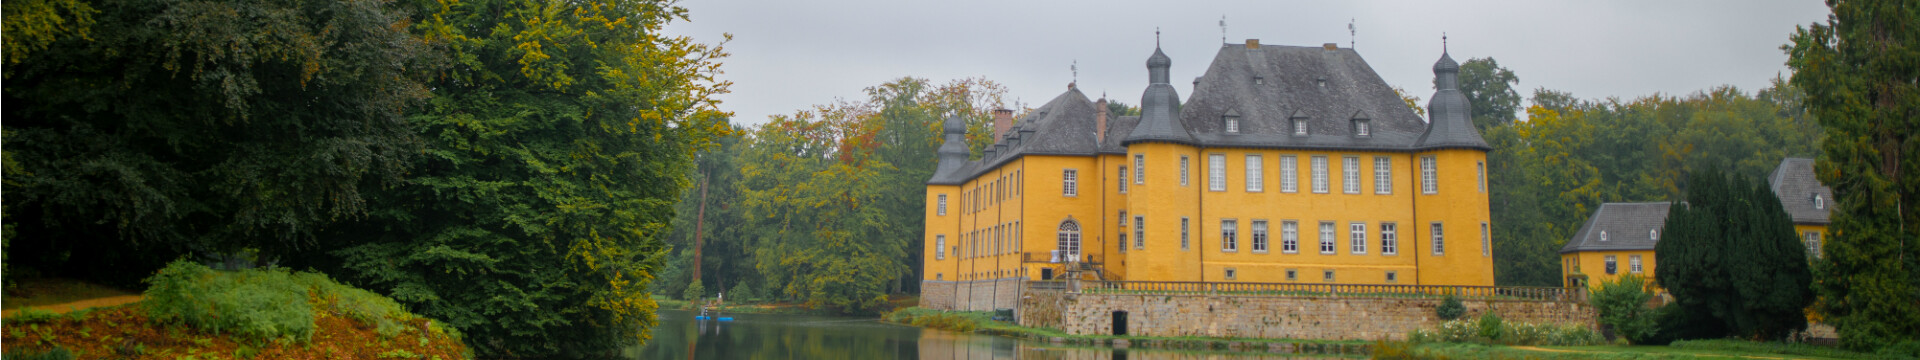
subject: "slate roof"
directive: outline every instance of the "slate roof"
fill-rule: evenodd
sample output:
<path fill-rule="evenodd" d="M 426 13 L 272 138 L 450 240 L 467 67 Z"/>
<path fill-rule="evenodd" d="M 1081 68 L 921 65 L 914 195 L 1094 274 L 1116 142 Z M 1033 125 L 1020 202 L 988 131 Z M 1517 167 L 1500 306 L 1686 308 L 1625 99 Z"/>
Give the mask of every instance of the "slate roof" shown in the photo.
<path fill-rule="evenodd" d="M 1018 132 L 1010 131 L 989 148 L 996 150 L 992 155 L 979 160 L 967 161 L 950 172 L 938 171 L 928 184 L 941 185 L 957 185 L 1022 156 L 1034 154 L 1047 155 L 1071 155 L 1094 156 L 1102 149 L 1095 133 L 1097 110 L 1096 105 L 1075 87 L 1070 89 L 1015 121 Z"/>
<path fill-rule="evenodd" d="M 1199 80 L 1191 97 L 1181 110 L 1181 121 L 1202 146 L 1272 148 L 1413 151 L 1427 126 L 1353 49 L 1272 45 L 1260 45 L 1255 50 L 1239 44 L 1228 44 L 1220 49 L 1206 72 Z M 1231 111 L 1239 115 L 1239 133 L 1227 133 L 1222 118 Z M 1367 119 L 1370 123 L 1370 136 L 1354 136 L 1354 119 Z M 1308 136 L 1294 136 L 1292 119 L 1303 119 L 1307 122 Z"/>
<path fill-rule="evenodd" d="M 1832 190 L 1817 179 L 1813 167 L 1816 160 L 1809 158 L 1797 158 L 1791 157 L 1784 159 L 1768 177 L 1771 189 L 1781 200 L 1786 211 L 1793 219 L 1796 224 L 1830 224 L 1830 214 L 1835 203 Z M 1824 208 L 1816 208 L 1813 198 L 1816 194 L 1821 197 Z"/>
<path fill-rule="evenodd" d="M 1671 203 L 1663 202 L 1648 202 L 1646 203 L 1604 203 L 1587 220 L 1559 252 L 1563 254 L 1578 251 L 1613 250 L 1654 250 L 1656 241 L 1650 231 L 1662 228 L 1670 210 Z M 1601 240 L 1604 231 L 1606 240 Z"/>

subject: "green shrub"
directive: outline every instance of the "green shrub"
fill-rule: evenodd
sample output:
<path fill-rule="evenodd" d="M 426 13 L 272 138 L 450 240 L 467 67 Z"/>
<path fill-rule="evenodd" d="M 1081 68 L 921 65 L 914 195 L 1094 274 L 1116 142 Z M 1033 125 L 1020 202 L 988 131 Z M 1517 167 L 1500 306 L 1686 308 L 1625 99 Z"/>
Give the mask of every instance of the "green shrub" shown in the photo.
<path fill-rule="evenodd" d="M 1476 323 L 1477 335 L 1481 338 L 1497 342 L 1504 341 L 1504 336 L 1507 332 L 1501 318 L 1489 310 L 1483 314 Z"/>
<path fill-rule="evenodd" d="M 1920 341 L 1911 340 L 1907 340 L 1880 348 L 1875 354 L 1885 357 L 1903 359 L 1920 359 Z"/>
<path fill-rule="evenodd" d="M 706 290 L 701 281 L 702 280 L 695 279 L 687 288 L 682 295 L 683 300 L 692 301 L 696 301 L 702 299 Z"/>
<path fill-rule="evenodd" d="M 16 310 L 14 314 L 5 318 L 6 324 L 25 324 L 44 323 L 55 319 L 62 318 L 61 314 L 56 313 L 38 308 L 26 307 Z"/>
<path fill-rule="evenodd" d="M 409 312 L 401 305 L 390 298 L 366 290 L 340 284 L 324 274 L 305 272 L 291 274 L 292 281 L 310 290 L 318 297 L 318 302 L 325 305 L 330 309 L 358 322 L 374 326 L 377 333 L 384 337 L 391 337 L 401 334 L 407 329 L 404 322 L 413 320 L 418 317 Z"/>
<path fill-rule="evenodd" d="M 1411 343 L 1490 343 L 1497 342 L 1515 345 L 1578 346 L 1602 344 L 1604 340 L 1598 333 L 1584 326 L 1568 325 L 1535 324 L 1503 321 L 1496 316 L 1484 316 L 1479 320 L 1458 320 L 1443 322 L 1434 330 L 1417 329 L 1407 334 L 1407 341 Z M 1493 326 L 1498 330 L 1489 330 Z"/>
<path fill-rule="evenodd" d="M 1455 320 L 1460 318 L 1465 315 L 1466 310 L 1458 297 L 1449 294 L 1436 309 L 1436 315 L 1443 320 Z"/>
<path fill-rule="evenodd" d="M 1648 288 L 1645 278 L 1632 274 L 1627 274 L 1610 281 L 1602 282 L 1589 298 L 1589 303 L 1599 311 L 1599 323 L 1612 328 L 1614 332 L 1635 344 L 1648 345 L 1663 345 L 1671 340 L 1660 336 L 1659 312 L 1645 306 L 1655 296 Z"/>
<path fill-rule="evenodd" d="M 41 349 L 21 349 L 5 355 L 3 358 L 13 360 L 71 360 L 76 358 L 76 355 L 66 348 L 55 346 L 51 348 Z"/>
<path fill-rule="evenodd" d="M 736 284 L 726 292 L 726 297 L 728 302 L 751 303 L 758 300 L 758 296 L 748 284 L 743 282 Z"/>
<path fill-rule="evenodd" d="M 252 270 L 233 272 L 218 272 L 193 262 L 178 259 L 145 281 L 151 286 L 145 293 L 149 316 L 158 322 L 180 322 L 215 333 L 229 333 L 252 339 L 308 341 L 314 328 L 312 308 L 308 300 L 308 289 L 294 282 L 285 269 Z"/>

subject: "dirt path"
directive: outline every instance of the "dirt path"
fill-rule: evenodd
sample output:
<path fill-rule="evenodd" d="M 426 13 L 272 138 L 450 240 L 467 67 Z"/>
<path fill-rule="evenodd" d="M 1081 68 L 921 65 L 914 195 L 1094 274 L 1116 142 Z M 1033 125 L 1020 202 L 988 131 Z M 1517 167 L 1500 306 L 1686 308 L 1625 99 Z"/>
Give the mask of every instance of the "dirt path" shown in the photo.
<path fill-rule="evenodd" d="M 121 305 L 136 302 L 143 300 L 143 296 L 139 295 L 126 295 L 124 296 L 116 296 L 83 300 L 59 304 L 27 307 L 50 311 L 58 313 L 64 313 L 87 308 L 113 306 Z M 11 316 L 21 309 L 12 309 L 10 310 L 5 310 L 0 316 Z"/>

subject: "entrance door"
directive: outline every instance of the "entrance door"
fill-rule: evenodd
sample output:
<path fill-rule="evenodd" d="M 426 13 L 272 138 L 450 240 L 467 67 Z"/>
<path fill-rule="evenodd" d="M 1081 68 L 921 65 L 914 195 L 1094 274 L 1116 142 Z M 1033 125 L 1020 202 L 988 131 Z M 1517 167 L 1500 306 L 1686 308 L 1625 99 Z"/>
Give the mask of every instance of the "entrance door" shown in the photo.
<path fill-rule="evenodd" d="M 1114 311 L 1112 314 L 1112 335 L 1118 336 L 1127 335 L 1128 331 L 1126 324 L 1128 315 L 1127 311 Z"/>

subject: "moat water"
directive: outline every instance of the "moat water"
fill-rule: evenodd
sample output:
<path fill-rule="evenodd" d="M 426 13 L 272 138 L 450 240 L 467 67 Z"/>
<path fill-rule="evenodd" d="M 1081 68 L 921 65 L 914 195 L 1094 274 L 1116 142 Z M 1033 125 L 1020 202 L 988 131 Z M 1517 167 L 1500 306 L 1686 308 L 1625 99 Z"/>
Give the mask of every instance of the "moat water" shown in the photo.
<path fill-rule="evenodd" d="M 659 312 L 659 322 L 646 346 L 629 349 L 627 355 L 639 359 L 1114 359 L 1186 360 L 1191 359 L 1299 359 L 1275 354 L 1236 352 L 1209 352 L 1142 349 L 1115 349 L 1108 347 L 1067 346 L 1006 337 L 925 329 L 881 322 L 874 318 L 791 315 L 731 314 L 732 322 L 695 321 L 691 312 L 667 310 Z"/>

